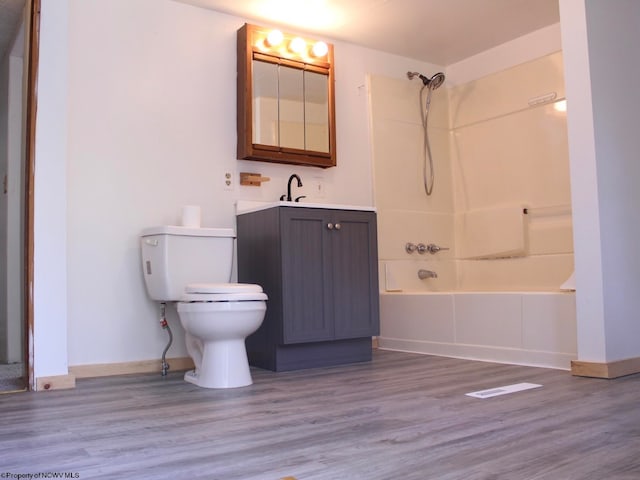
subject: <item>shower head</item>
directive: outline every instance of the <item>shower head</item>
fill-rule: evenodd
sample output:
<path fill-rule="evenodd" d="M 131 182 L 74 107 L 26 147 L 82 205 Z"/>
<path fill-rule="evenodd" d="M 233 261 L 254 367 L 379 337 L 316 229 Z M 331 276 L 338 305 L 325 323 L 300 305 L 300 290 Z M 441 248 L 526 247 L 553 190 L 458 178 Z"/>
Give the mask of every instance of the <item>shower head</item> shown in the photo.
<path fill-rule="evenodd" d="M 416 76 L 421 79 L 424 85 L 434 90 L 441 86 L 445 79 L 444 73 L 440 72 L 437 73 L 430 78 L 427 77 L 417 72 L 407 72 L 407 78 L 412 79 Z"/>
<path fill-rule="evenodd" d="M 438 88 L 444 83 L 445 79 L 445 74 L 441 72 L 437 72 L 439 73 L 434 74 L 429 81 L 429 84 L 430 88 L 434 90 Z"/>

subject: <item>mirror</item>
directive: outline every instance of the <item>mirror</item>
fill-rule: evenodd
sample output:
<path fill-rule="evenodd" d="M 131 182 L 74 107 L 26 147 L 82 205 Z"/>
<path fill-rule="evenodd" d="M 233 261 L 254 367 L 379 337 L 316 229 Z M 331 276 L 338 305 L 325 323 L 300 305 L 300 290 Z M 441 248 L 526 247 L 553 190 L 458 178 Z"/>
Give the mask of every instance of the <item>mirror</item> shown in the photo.
<path fill-rule="evenodd" d="M 310 71 L 305 71 L 304 76 L 304 96 L 305 128 L 304 132 L 305 138 L 305 148 L 312 150 L 324 152 L 329 152 L 329 121 L 328 76 Z"/>
<path fill-rule="evenodd" d="M 245 24 L 238 32 L 238 97 L 237 108 L 238 158 L 292 164 L 317 166 L 325 168 L 336 165 L 333 78 L 333 49 L 331 45 L 285 34 L 276 45 L 268 37 L 272 31 L 256 26 Z M 298 40 L 302 49 L 295 52 L 290 48 Z"/>

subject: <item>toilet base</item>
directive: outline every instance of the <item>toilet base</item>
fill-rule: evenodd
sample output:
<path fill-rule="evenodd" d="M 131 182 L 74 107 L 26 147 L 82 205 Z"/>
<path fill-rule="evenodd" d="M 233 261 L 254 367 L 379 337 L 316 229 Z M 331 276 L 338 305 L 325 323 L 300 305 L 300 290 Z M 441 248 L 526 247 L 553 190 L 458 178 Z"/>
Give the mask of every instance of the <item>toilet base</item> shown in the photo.
<path fill-rule="evenodd" d="M 247 358 L 244 339 L 213 342 L 205 345 L 200 367 L 196 364 L 196 370 L 192 370 L 185 373 L 184 380 L 203 388 L 235 388 L 248 386 L 253 383 Z"/>
<path fill-rule="evenodd" d="M 246 379 L 240 382 L 237 378 L 233 383 L 220 384 L 206 385 L 200 382 L 198 374 L 196 374 L 195 370 L 191 370 L 184 373 L 184 380 L 197 386 L 204 388 L 236 388 L 248 386 L 253 384 L 251 377 L 248 380 L 248 384 Z"/>

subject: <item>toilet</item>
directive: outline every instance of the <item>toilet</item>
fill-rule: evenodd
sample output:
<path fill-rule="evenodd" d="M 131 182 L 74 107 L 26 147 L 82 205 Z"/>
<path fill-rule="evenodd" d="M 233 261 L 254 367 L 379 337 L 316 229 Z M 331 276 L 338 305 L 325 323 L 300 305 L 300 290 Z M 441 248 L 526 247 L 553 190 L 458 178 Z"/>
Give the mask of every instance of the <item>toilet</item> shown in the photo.
<path fill-rule="evenodd" d="M 231 275 L 235 233 L 233 229 L 221 228 L 199 228 L 176 226 L 162 226 L 144 229 L 141 235 L 142 264 L 147 292 L 152 299 L 161 302 L 177 302 L 177 311 L 184 330 L 187 350 L 196 368 L 183 376 L 186 381 L 205 388 L 231 388 L 247 386 L 252 384 L 244 339 L 259 328 L 264 318 L 267 298 L 260 285 L 228 283 Z"/>

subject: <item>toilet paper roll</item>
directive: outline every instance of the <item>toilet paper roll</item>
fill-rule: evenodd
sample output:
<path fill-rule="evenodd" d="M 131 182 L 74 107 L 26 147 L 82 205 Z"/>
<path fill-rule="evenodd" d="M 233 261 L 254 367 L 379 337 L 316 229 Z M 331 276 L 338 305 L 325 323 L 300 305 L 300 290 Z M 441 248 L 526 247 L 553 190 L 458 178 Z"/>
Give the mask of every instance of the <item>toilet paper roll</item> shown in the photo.
<path fill-rule="evenodd" d="M 182 212 L 182 225 L 186 227 L 197 228 L 201 227 L 201 210 L 200 206 L 188 205 L 183 207 Z"/>

